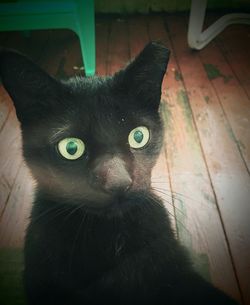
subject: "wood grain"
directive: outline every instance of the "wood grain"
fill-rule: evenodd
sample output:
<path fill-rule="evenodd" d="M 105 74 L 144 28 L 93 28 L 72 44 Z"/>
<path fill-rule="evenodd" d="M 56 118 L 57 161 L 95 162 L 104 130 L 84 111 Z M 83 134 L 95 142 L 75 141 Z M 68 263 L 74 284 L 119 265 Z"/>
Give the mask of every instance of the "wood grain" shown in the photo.
<path fill-rule="evenodd" d="M 169 176 L 164 148 L 163 148 L 157 161 L 153 169 L 151 181 L 152 181 L 152 187 L 155 193 L 162 199 L 171 219 L 173 229 L 176 231 L 175 213 L 173 205 L 173 200 L 169 178 Z M 148 30 L 148 21 L 147 17 L 143 16 L 131 17 L 128 20 L 128 31 L 129 39 L 130 53 L 131 59 L 137 56 L 150 41 Z"/>
<path fill-rule="evenodd" d="M 5 210 L 0 223 L 0 248 L 19 248 L 23 246 L 24 237 L 26 228 L 28 223 L 28 219 L 30 212 L 32 200 L 34 183 L 24 162 L 23 162 L 20 167 L 18 171 L 17 178 L 8 200 L 8 204 Z"/>
<path fill-rule="evenodd" d="M 214 190 L 217 200 L 220 213 L 233 259 L 245 303 L 250 303 L 249 263 L 250 261 L 250 224 L 249 220 L 250 210 L 249 200 L 250 196 L 250 178 L 237 146 L 228 131 L 231 127 L 226 119 L 215 91 L 212 85 L 208 80 L 205 70 L 197 52 L 193 52 L 187 47 L 186 38 L 187 36 L 185 19 L 178 17 L 168 17 L 167 22 L 178 64 L 184 79 L 186 89 L 189 93 L 189 99 L 196 126 L 197 124 L 200 139 Z M 211 101 L 208 105 L 205 99 L 207 95 Z"/>
<path fill-rule="evenodd" d="M 110 19 L 108 18 L 99 18 L 96 23 L 96 74 L 99 76 L 105 76 L 107 73 L 107 58 L 108 46 L 110 27 Z"/>
<path fill-rule="evenodd" d="M 249 220 L 250 204 L 249 152 L 250 148 L 249 130 L 250 64 L 249 58 L 250 46 L 250 28 L 242 25 L 229 27 L 201 52 L 191 52 L 187 46 L 187 33 L 186 16 L 168 16 L 165 17 L 166 29 L 160 16 L 104 17 L 96 18 L 97 75 L 111 74 L 124 67 L 144 46 L 150 40 L 160 40 L 173 50 L 167 73 L 164 79 L 161 111 L 165 124 L 166 133 L 164 149 L 155 167 L 152 178 L 153 186 L 159 188 L 158 194 L 162 196 L 168 210 L 176 219 L 178 237 L 190 249 L 195 266 L 205 276 L 218 286 L 239 300 L 241 291 L 245 305 L 250 304 L 250 224 Z M 0 247 L 20 247 L 23 243 L 24 234 L 31 202 L 33 183 L 21 157 L 21 144 L 19 127 L 11 101 L 4 89 L 0 87 L 0 184 Z M 26 54 L 51 74 L 59 78 L 84 73 L 73 68 L 82 66 L 79 42 L 77 36 L 67 31 L 32 31 L 30 37 L 25 38 L 22 33 L 12 32 L 0 36 L 1 45 L 17 49 Z"/>
<path fill-rule="evenodd" d="M 110 75 L 114 74 L 116 72 L 127 64 L 130 59 L 129 54 L 128 34 L 127 19 L 125 18 L 117 18 L 112 20 L 110 29 L 109 40 L 108 50 L 107 67 L 107 74 Z"/>
<path fill-rule="evenodd" d="M 0 141 L 5 144 L 0 146 L 0 221 L 2 221 L 4 216 L 3 214 L 4 210 L 7 206 L 14 184 L 18 182 L 16 178 L 22 159 L 22 146 L 20 129 L 12 103 L 11 99 L 1 85 L 0 97 L 0 101 L 2 117 L 6 117 L 4 123 L 0 129 Z M 35 31 L 28 37 L 24 37 L 23 32 L 9 32 L 3 46 L 7 48 L 12 48 L 31 57 L 35 61 L 39 61 L 39 59 L 43 50 L 42 46 L 44 46 L 47 40 L 47 38 L 43 31 Z M 7 114 L 8 110 L 10 114 Z"/>
<path fill-rule="evenodd" d="M 183 77 L 176 61 L 171 42 L 166 32 L 163 21 L 159 16 L 154 18 L 149 18 L 149 32 L 152 40 L 161 40 L 171 51 L 172 55 L 169 63 L 168 72 L 164 80 L 163 87 L 163 113 L 166 124 L 167 141 L 165 146 L 169 168 L 171 185 L 173 190 L 178 234 L 180 241 L 187 247 L 190 252 L 196 268 L 203 276 L 228 293 L 236 298 L 240 298 L 238 289 L 230 256 L 216 204 L 216 198 L 212 188 L 198 134 L 189 103 L 188 95 L 183 83 Z"/>
<path fill-rule="evenodd" d="M 1 216 L 4 210 L 11 191 L 16 178 L 17 172 L 20 166 L 22 160 L 21 151 L 21 136 L 19 127 L 14 110 L 12 110 L 5 125 L 4 126 L 0 134 L 0 143 L 3 143 L 0 148 L 0 167 L 1 171 L 0 180 L 0 214 Z"/>
<path fill-rule="evenodd" d="M 205 49 L 200 52 L 200 57 L 207 74 L 208 79 L 210 80 L 224 112 L 224 116 L 228 121 L 229 127 L 228 132 L 236 144 L 249 172 L 250 172 L 250 115 L 249 98 L 234 73 L 232 69 L 214 42 L 211 42 Z M 205 99 L 208 105 L 210 101 L 207 95 Z"/>
<path fill-rule="evenodd" d="M 9 96 L 1 84 L 0 86 L 0 122 L 0 133 L 4 126 L 4 125 L 6 122 L 11 110 L 13 107 L 11 100 Z"/>
<path fill-rule="evenodd" d="M 216 38 L 216 42 L 222 51 L 225 58 L 230 65 L 232 69 L 249 98 L 250 100 L 250 61 L 249 57 L 250 49 L 250 27 L 242 25 L 235 25 L 227 28 Z"/>

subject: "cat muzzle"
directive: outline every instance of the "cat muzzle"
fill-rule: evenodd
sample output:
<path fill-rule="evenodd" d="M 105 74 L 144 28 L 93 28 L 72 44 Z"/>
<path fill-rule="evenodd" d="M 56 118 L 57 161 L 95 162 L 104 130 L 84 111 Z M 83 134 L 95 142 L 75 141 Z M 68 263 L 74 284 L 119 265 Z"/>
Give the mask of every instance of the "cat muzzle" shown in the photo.
<path fill-rule="evenodd" d="M 98 183 L 104 191 L 111 193 L 114 193 L 125 192 L 129 190 L 132 184 L 132 179 L 127 169 L 126 168 L 126 164 L 124 160 L 119 157 L 115 156 L 108 159 L 105 159 L 103 162 L 99 163 L 95 170 L 96 177 L 98 181 Z"/>

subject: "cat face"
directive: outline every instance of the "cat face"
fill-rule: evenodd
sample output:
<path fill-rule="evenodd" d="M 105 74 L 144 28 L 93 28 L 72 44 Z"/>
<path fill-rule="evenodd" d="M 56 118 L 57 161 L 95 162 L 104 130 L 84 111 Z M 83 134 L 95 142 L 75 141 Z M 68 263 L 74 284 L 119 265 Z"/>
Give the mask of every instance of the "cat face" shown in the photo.
<path fill-rule="evenodd" d="M 162 126 L 158 111 L 161 93 L 161 84 L 168 60 L 169 53 L 167 49 L 155 43 L 151 43 L 145 47 L 138 57 L 125 68 L 111 77 L 73 78 L 65 82 L 60 82 L 52 78 L 23 56 L 11 51 L 2 51 L 0 57 L 0 67 L 3 83 L 13 100 L 16 108 L 17 116 L 21 124 L 23 139 L 23 150 L 24 156 L 38 184 L 38 188 L 51 197 L 76 202 L 82 202 L 91 207 L 99 208 L 110 204 L 122 197 L 134 192 L 149 189 L 151 171 L 159 153 L 162 143 Z"/>

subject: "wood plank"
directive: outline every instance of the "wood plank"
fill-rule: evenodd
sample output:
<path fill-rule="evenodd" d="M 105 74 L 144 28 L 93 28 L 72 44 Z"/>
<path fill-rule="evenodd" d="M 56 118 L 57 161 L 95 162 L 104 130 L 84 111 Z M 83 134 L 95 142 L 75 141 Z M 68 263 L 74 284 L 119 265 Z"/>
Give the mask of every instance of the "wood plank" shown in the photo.
<path fill-rule="evenodd" d="M 2 145 L 0 149 L 0 166 L 1 170 L 0 183 L 0 213 L 1 217 L 0 224 L 1 225 L 7 222 L 5 210 L 8 211 L 11 204 L 10 200 L 15 196 L 16 188 L 16 182 L 18 185 L 17 174 L 23 160 L 22 155 L 22 144 L 19 123 L 17 120 L 14 108 L 13 108 L 0 134 L 0 140 L 6 145 Z M 20 52 L 25 54 L 30 57 L 36 62 L 38 62 L 41 56 L 45 44 L 47 40 L 47 34 L 43 31 L 35 31 L 28 37 L 24 37 L 22 32 L 10 32 L 8 38 L 5 43 L 5 47 L 16 49 Z M 4 100 L 6 107 L 12 104 L 10 97 Z M 10 223 L 14 223 L 18 221 L 14 216 L 9 215 L 8 217 L 12 217 Z M 5 231 L 5 236 L 6 240 L 9 240 L 8 231 Z M 20 196 L 20 204 L 22 204 Z M 25 183 L 24 179 L 23 183 Z"/>
<path fill-rule="evenodd" d="M 70 77 L 76 75 L 84 76 L 85 74 L 83 60 L 81 52 L 80 43 L 78 37 L 74 34 L 70 43 L 68 43 L 65 47 L 67 50 L 67 55 L 63 58 L 56 76 L 60 78 L 60 70 L 62 66 L 64 71 L 64 72 L 67 77 Z M 64 67 L 63 64 L 63 60 L 64 62 Z"/>
<path fill-rule="evenodd" d="M 216 38 L 216 42 L 222 51 L 224 55 L 245 91 L 250 100 L 250 62 L 249 58 L 250 46 L 250 27 L 246 25 L 234 25 L 227 28 Z"/>
<path fill-rule="evenodd" d="M 17 173 L 22 161 L 22 146 L 20 128 L 16 116 L 15 111 L 10 98 L 7 94 L 1 100 L 8 109 L 10 107 L 12 110 L 8 116 L 0 133 L 0 141 L 5 144 L 0 146 L 0 166 L 1 170 L 0 179 L 0 222 L 4 221 L 4 211 L 8 205 L 8 201 L 10 198 L 13 187 L 16 180 Z M 35 36 L 32 32 L 30 37 L 26 38 L 19 32 L 12 32 L 8 33 L 8 38 L 5 42 L 5 47 L 17 49 L 21 52 L 31 57 L 34 61 L 38 61 L 40 56 L 43 51 L 42 47 L 47 38 L 43 31 L 36 31 Z M 5 90 L 2 87 L 1 90 Z"/>
<path fill-rule="evenodd" d="M 77 36 L 74 32 L 66 30 L 55 30 L 50 32 L 50 36 L 49 41 L 46 52 L 44 54 L 43 59 L 41 62 L 42 68 L 46 70 L 50 74 L 54 76 L 59 79 L 64 79 L 77 74 L 73 67 L 82 67 L 83 65 L 81 55 L 79 40 Z M 82 73 L 84 74 L 84 70 Z"/>
<path fill-rule="evenodd" d="M 71 31 L 65 30 L 55 30 L 53 31 L 49 31 L 49 41 L 41 63 L 42 68 L 52 75 L 59 79 L 63 79 L 77 75 L 80 75 L 84 76 L 84 68 L 80 46 L 79 39 L 75 33 Z M 107 48 L 108 24 L 109 23 L 101 21 L 96 26 L 97 30 L 96 34 L 98 38 L 96 46 L 97 54 L 97 73 L 101 71 L 102 75 L 106 75 L 106 68 L 104 68 L 105 63 L 103 61 Z"/>
<path fill-rule="evenodd" d="M 0 161 L 1 173 L 1 181 L 0 185 L 1 197 L 1 209 L 2 215 L 0 225 L 2 233 L 0 239 L 0 247 L 21 247 L 23 243 L 25 229 L 27 224 L 27 218 L 31 205 L 32 184 L 31 179 L 27 173 L 27 169 L 22 165 L 17 176 L 18 167 L 19 168 L 22 161 L 21 150 L 21 142 L 19 125 L 13 111 L 10 116 L 6 125 L 0 135 L 0 140 L 5 141 L 4 147 L 1 147 L 1 155 L 2 157 Z M 31 46 L 28 55 L 32 57 L 35 62 L 42 66 L 45 60 L 47 53 L 43 49 L 41 45 L 39 50 L 33 45 L 39 45 L 37 39 L 42 43 L 48 40 L 48 31 L 44 31 L 33 34 L 30 39 Z M 16 42 L 20 42 L 19 49 L 21 44 L 22 52 L 25 52 L 26 42 L 22 43 L 23 36 L 14 37 L 15 39 L 12 38 L 7 45 L 15 47 Z M 48 67 L 51 69 L 55 66 L 55 64 Z M 61 40 L 61 36 L 57 38 Z M 18 135 L 18 139 L 14 136 Z M 47 42 L 46 44 L 46 51 L 47 49 Z"/>
<path fill-rule="evenodd" d="M 130 57 L 131 59 L 138 55 L 142 50 L 150 41 L 150 39 L 147 27 L 147 20 L 146 16 L 139 16 L 133 17 L 135 16 L 128 18 L 128 28 L 129 42 L 130 50 L 129 48 L 130 53 Z"/>
<path fill-rule="evenodd" d="M 110 30 L 109 39 L 108 52 L 107 71 L 108 75 L 110 75 L 116 72 L 125 66 L 128 62 L 130 58 L 129 55 L 128 33 L 127 20 L 124 18 L 117 18 L 112 20 Z"/>
<path fill-rule="evenodd" d="M 8 210 L 12 209 L 19 208 L 15 201 L 18 200 L 15 195 L 20 192 L 16 190 L 18 185 L 22 194 L 26 189 L 31 190 L 29 179 L 23 179 L 19 182 L 20 174 L 16 179 L 16 172 L 18 168 L 18 165 L 21 161 L 21 151 L 20 151 L 12 146 L 8 145 L 9 143 L 18 145 L 18 147 L 21 147 L 21 143 L 20 138 L 18 141 L 12 140 L 16 133 L 19 134 L 18 124 L 14 114 L 13 113 L 9 120 L 5 130 L 1 134 L 3 141 L 6 137 L 8 139 L 7 144 L 5 142 L 5 150 L 1 150 L 2 161 L 4 160 L 4 167 L 0 162 L 1 170 L 1 181 L 0 185 L 1 189 L 1 208 L 2 213 L 6 206 L 6 210 L 2 216 L 1 223 L 5 226 L 7 222 L 9 229 L 4 231 L 4 237 L 1 241 L 1 245 L 5 246 L 9 245 L 13 246 L 22 244 L 23 233 L 22 229 L 17 235 L 16 225 L 17 223 L 19 227 L 23 221 L 22 215 L 21 213 L 15 214 L 10 214 Z M 64 46 L 70 48 L 72 41 L 68 39 L 66 31 L 62 33 L 58 36 L 55 42 L 53 35 L 49 35 L 48 31 L 42 33 L 50 38 L 50 43 L 46 43 L 46 51 L 40 56 L 35 59 L 36 62 L 50 73 L 52 74 L 57 72 L 60 62 L 55 63 L 55 58 L 59 58 L 59 56 L 64 50 Z M 22 36 L 17 39 L 10 40 L 7 45 L 15 48 L 15 44 Z M 22 205 L 23 196 L 19 196 L 20 206 Z M 15 180 L 15 184 L 13 190 L 12 187 Z M 16 233 L 12 235 L 12 229 Z M 58 46 L 62 47 L 62 52 Z M 13 152 L 8 155 L 8 151 Z M 13 128 L 9 128 L 10 125 Z M 19 216 L 15 218 L 18 214 Z"/>
<path fill-rule="evenodd" d="M 19 123 L 17 121 L 14 109 L 10 114 L 7 121 L 0 134 L 0 142 L 4 143 L 0 149 L 0 166 L 1 170 L 0 183 L 0 215 L 2 214 L 7 202 L 8 197 L 11 190 L 16 177 L 17 171 L 20 166 L 22 160 L 21 151 L 21 135 L 19 127 Z"/>
<path fill-rule="evenodd" d="M 158 159 L 156 164 L 153 169 L 152 174 L 151 180 L 152 184 L 151 185 L 155 193 L 162 199 L 170 217 L 173 229 L 176 231 L 175 212 L 173 207 L 173 203 L 168 171 L 164 148 L 163 148 Z M 144 16 L 137 16 L 135 17 L 130 17 L 128 20 L 128 31 L 129 39 L 130 53 L 131 59 L 138 55 L 150 40 L 147 27 L 148 27 L 148 19 Z"/>
<path fill-rule="evenodd" d="M 241 154 L 250 173 L 250 138 L 249 134 L 250 126 L 250 113 L 249 100 L 244 90 L 238 80 L 235 76 L 230 66 L 214 42 L 211 42 L 207 47 L 200 52 L 200 56 L 208 77 L 212 84 L 219 99 L 226 117 L 228 119 L 230 126 L 228 130 L 229 134 L 236 143 Z M 206 102 L 209 103 L 209 99 L 205 98 Z M 242 61 L 242 67 L 244 64 Z"/>
<path fill-rule="evenodd" d="M 23 32 L 16 31 L 10 32 L 8 32 L 8 38 L 2 46 L 9 48 L 14 49 L 24 54 L 29 57 L 34 61 L 37 62 L 40 57 L 43 53 L 46 48 L 47 40 L 48 42 L 48 36 L 47 31 L 42 31 L 38 30 L 40 31 L 30 31 L 30 35 L 27 37 L 24 36 Z"/>
<path fill-rule="evenodd" d="M 159 40 L 172 50 L 167 74 L 164 80 L 163 87 L 163 113 L 166 125 L 167 140 L 165 145 L 168 163 L 171 184 L 175 197 L 174 203 L 176 210 L 178 236 L 180 240 L 189 250 L 195 267 L 203 276 L 228 293 L 239 299 L 239 293 L 235 277 L 222 226 L 216 204 L 216 199 L 213 191 L 200 144 L 196 126 L 193 120 L 192 112 L 189 105 L 187 93 L 183 83 L 182 78 L 176 59 L 176 54 L 172 47 L 171 43 L 165 29 L 163 21 L 160 17 L 149 17 L 149 32 L 152 40 Z"/>
<path fill-rule="evenodd" d="M 0 85 L 0 133 L 3 127 L 6 122 L 10 112 L 12 110 L 13 106 L 11 100 L 9 96 L 1 84 Z"/>
<path fill-rule="evenodd" d="M 237 146 L 228 133 L 229 126 L 213 87 L 207 78 L 205 70 L 200 60 L 198 52 L 193 52 L 188 48 L 186 40 L 187 35 L 186 30 L 186 24 L 184 19 L 177 16 L 173 18 L 170 16 L 166 21 L 170 32 L 173 45 L 177 57 L 177 61 L 184 79 L 185 86 L 189 93 L 189 100 L 198 130 L 201 143 L 203 148 L 212 183 L 218 202 L 218 206 L 224 226 L 237 273 L 245 304 L 250 302 L 249 264 L 250 260 L 250 224 L 249 220 L 250 210 L 249 200 L 250 196 L 250 178 Z M 205 96 L 209 96 L 210 104 L 205 101 Z"/>
<path fill-rule="evenodd" d="M 19 168 L 16 180 L 8 201 L 8 204 L 4 212 L 4 214 L 0 223 L 0 248 L 19 248 L 23 246 L 23 242 L 26 228 L 31 207 L 33 188 L 34 183 L 24 162 L 23 162 L 20 168 Z"/>
<path fill-rule="evenodd" d="M 107 60 L 108 42 L 110 27 L 110 23 L 109 18 L 100 18 L 100 17 L 96 19 L 96 74 L 100 76 L 106 75 L 107 73 Z"/>

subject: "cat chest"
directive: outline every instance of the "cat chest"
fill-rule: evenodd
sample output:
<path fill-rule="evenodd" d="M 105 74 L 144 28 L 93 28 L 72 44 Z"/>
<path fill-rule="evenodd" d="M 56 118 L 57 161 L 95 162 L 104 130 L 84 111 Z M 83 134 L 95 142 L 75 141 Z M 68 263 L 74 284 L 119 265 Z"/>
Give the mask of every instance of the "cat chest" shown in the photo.
<path fill-rule="evenodd" d="M 119 295 L 125 295 L 147 284 L 147 278 L 152 278 L 152 272 L 153 268 L 148 264 L 149 260 L 150 251 L 146 248 L 139 246 L 133 238 L 133 245 L 125 233 L 108 234 L 103 232 L 102 237 L 96 236 L 97 232 L 94 230 L 90 231 L 82 226 L 81 230 L 72 227 L 71 230 L 53 225 L 47 226 L 30 226 L 26 239 L 26 255 L 27 267 L 31 261 L 36 265 L 36 273 L 45 273 L 48 280 L 48 276 L 51 282 L 56 283 L 64 287 L 66 286 L 75 291 L 93 291 L 97 290 L 105 294 L 116 295 L 119 291 Z"/>

